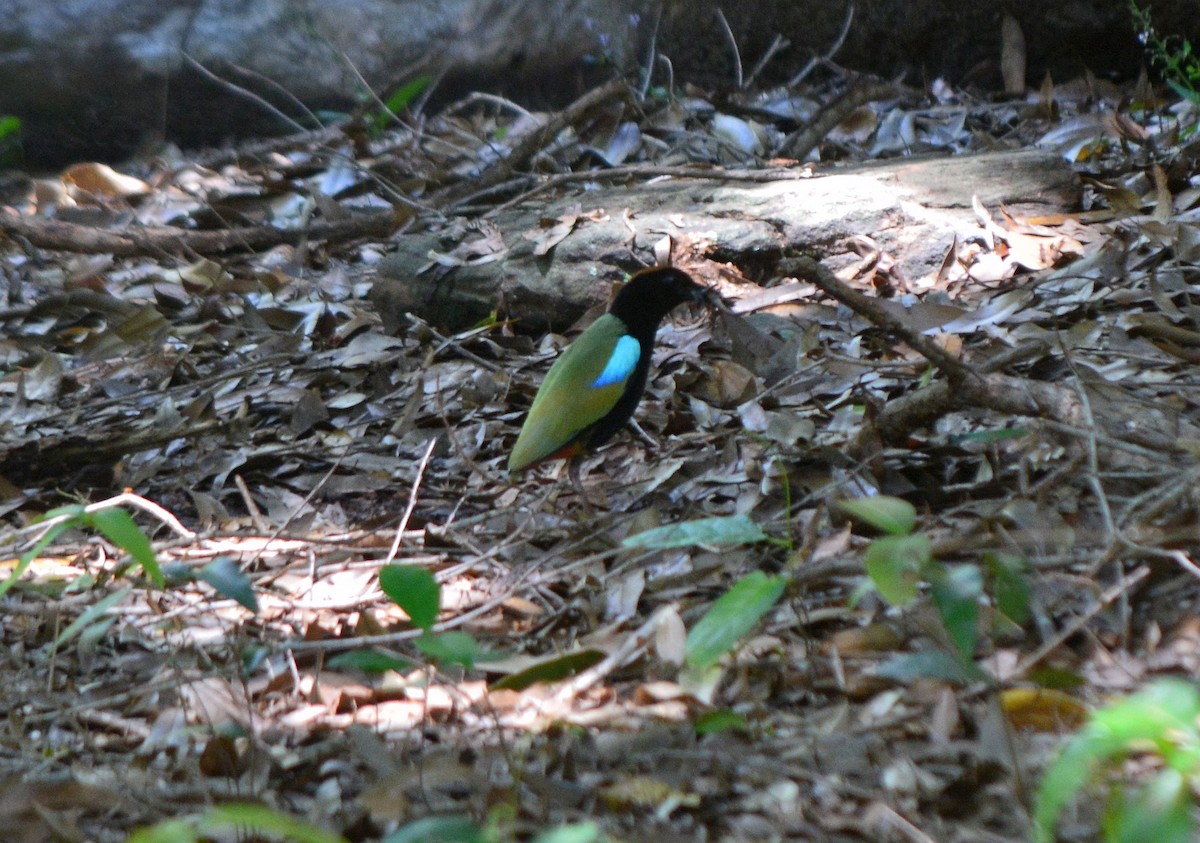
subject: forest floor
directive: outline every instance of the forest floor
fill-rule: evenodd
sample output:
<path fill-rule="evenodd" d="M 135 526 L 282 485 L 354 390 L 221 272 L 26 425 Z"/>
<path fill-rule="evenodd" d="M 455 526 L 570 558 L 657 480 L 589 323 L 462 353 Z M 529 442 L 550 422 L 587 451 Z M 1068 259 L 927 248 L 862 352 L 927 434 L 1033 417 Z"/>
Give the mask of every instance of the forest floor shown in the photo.
<path fill-rule="evenodd" d="M 480 97 L 436 117 L 327 131 L 220 153 L 139 161 L 121 170 L 83 163 L 52 178 L 10 178 L 0 194 L 0 263 L 8 287 L 0 343 L 0 536 L 6 573 L 0 657 L 0 817 L 7 841 L 124 840 L 133 829 L 176 818 L 172 839 L 230 839 L 231 827 L 287 839 L 992 841 L 1028 839 L 1039 781 L 1065 739 L 1095 710 L 1159 677 L 1197 671 L 1200 429 L 1200 200 L 1195 145 L 1178 139 L 1195 111 L 1129 112 L 1127 92 L 1052 90 L 999 104 L 958 92 L 879 91 L 859 102 L 832 79 L 821 95 L 848 103 L 836 126 L 808 145 L 795 92 L 749 100 L 612 96 L 545 116 Z M 688 237 L 634 253 L 644 264 L 671 257 L 722 290 L 737 317 L 683 311 L 661 329 L 652 378 L 632 429 L 583 461 L 583 496 L 557 464 L 511 479 L 502 469 L 532 395 L 564 336 L 529 336 L 507 312 L 453 333 L 415 312 L 402 331 L 388 334 L 368 296 L 377 263 L 412 231 L 442 231 L 448 247 L 428 258 L 433 272 L 500 262 L 513 241 L 533 241 L 548 261 L 589 209 L 588 184 L 553 176 L 604 165 L 641 184 L 691 166 L 704 176 L 801 167 L 811 148 L 838 160 L 1034 146 L 1060 152 L 1080 173 L 1080 205 L 1038 220 L 978 206 L 972 231 L 947 237 L 942 264 L 918 279 L 867 232 L 809 250 L 835 273 L 791 255 L 713 254 Z M 575 193 L 585 212 L 537 232 L 497 231 L 488 219 L 495 206 Z M 427 570 L 439 586 L 436 624 L 422 623 L 413 595 L 380 588 L 381 564 Z M 1063 813 L 1060 835 L 1095 840 L 1098 799 Z M 212 812 L 236 802 L 269 808 L 270 814 Z M 1124 772 L 1136 783 L 1155 771 L 1148 761 Z M 625 539 L 670 524 L 675 534 Z"/>

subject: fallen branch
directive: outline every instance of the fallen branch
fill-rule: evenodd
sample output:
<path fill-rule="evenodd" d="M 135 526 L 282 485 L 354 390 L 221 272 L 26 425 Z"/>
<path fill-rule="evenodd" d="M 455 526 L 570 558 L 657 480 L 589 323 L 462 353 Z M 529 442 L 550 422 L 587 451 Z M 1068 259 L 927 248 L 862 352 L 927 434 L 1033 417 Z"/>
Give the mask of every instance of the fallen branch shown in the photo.
<path fill-rule="evenodd" d="M 973 368 L 949 353 L 940 345 L 888 313 L 878 302 L 842 284 L 827 268 L 809 257 L 791 258 L 779 267 L 786 274 L 802 277 L 877 326 L 901 339 L 946 375 L 946 379 L 889 401 L 862 428 L 849 450 L 858 457 L 873 452 L 875 442 L 898 443 L 905 441 L 915 430 L 926 427 L 948 413 L 968 406 L 988 409 L 1007 415 L 1043 419 L 1079 432 L 1099 436 L 1097 443 L 1115 448 L 1122 442 L 1162 454 L 1194 456 L 1184 440 L 1200 438 L 1200 431 L 1180 427 L 1187 422 L 1181 418 L 1159 418 L 1160 424 L 1147 424 L 1144 408 L 1135 416 L 1134 408 L 1118 402 L 1105 402 L 1105 411 L 1090 418 L 1077 391 L 1058 384 L 1000 373 L 995 370 L 1012 365 L 1034 350 L 1015 349 Z"/>
<path fill-rule="evenodd" d="M 615 80 L 589 92 L 561 111 L 551 115 L 546 124 L 522 137 L 505 157 L 498 159 L 476 177 L 451 185 L 430 198 L 429 202 L 433 207 L 445 208 L 509 179 L 517 172 L 524 168 L 535 155 L 554 140 L 562 130 L 579 122 L 594 109 L 611 99 L 629 94 L 628 85 L 622 80 Z"/>
<path fill-rule="evenodd" d="M 12 238 L 22 238 L 39 248 L 90 254 L 111 254 L 117 256 L 160 255 L 207 255 L 234 252 L 255 252 L 268 250 L 282 244 L 296 245 L 312 241 L 338 242 L 362 238 L 386 238 L 394 232 L 399 222 L 392 213 L 362 215 L 346 221 L 315 224 L 302 229 L 285 229 L 268 226 L 196 231 L 166 226 L 127 227 L 120 230 L 87 226 L 59 220 L 0 215 L 0 234 Z"/>

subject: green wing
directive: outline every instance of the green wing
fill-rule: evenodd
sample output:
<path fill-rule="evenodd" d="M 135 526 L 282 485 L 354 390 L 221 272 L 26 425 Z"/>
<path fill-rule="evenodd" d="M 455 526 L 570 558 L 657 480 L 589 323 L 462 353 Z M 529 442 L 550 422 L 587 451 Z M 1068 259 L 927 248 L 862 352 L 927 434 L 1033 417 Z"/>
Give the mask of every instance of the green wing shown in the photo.
<path fill-rule="evenodd" d="M 600 387 L 591 386 L 604 370 L 619 340 L 626 332 L 624 324 L 615 316 L 606 313 L 588 327 L 555 361 L 539 389 L 509 459 L 509 471 L 519 470 L 549 456 L 570 442 L 582 432 L 605 416 L 616 404 L 623 393 L 629 376 Z"/>

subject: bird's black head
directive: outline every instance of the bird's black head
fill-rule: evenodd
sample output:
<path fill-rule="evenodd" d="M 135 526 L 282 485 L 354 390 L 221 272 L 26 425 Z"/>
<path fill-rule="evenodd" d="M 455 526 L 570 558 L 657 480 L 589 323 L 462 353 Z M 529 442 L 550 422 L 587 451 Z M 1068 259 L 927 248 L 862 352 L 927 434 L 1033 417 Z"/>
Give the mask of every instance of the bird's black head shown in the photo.
<path fill-rule="evenodd" d="M 640 338 L 652 337 L 663 318 L 678 305 L 691 301 L 704 301 L 707 295 L 707 288 L 696 283 L 686 272 L 670 267 L 658 267 L 640 271 L 619 291 L 608 311 L 621 319 L 628 328 L 630 335 Z"/>

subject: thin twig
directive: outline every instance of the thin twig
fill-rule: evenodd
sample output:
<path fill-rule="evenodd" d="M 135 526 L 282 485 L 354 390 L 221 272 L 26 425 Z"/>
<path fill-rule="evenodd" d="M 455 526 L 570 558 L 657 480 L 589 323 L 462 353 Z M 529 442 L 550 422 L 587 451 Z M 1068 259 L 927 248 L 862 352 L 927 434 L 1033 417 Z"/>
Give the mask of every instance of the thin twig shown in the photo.
<path fill-rule="evenodd" d="M 652 80 L 657 51 L 657 41 L 662 13 L 662 3 L 655 4 L 655 15 L 650 37 L 647 44 L 647 48 L 644 77 L 638 89 L 637 98 L 639 103 L 645 101 Z"/>
<path fill-rule="evenodd" d="M 908 345 L 928 360 L 954 384 L 979 375 L 934 341 L 908 326 L 890 314 L 879 302 L 856 291 L 839 281 L 828 268 L 817 261 L 807 257 L 796 257 L 780 268 L 785 272 L 806 278 L 835 299 L 878 326 L 901 338 Z"/>
<path fill-rule="evenodd" d="M 1093 605 L 1062 628 L 1052 637 L 1046 641 L 1032 653 L 1023 658 L 1006 678 L 1010 681 L 1022 678 L 1045 657 L 1082 628 L 1116 599 L 1127 593 L 1150 574 L 1150 567 L 1143 565 L 1138 568 L 1102 593 Z"/>
<path fill-rule="evenodd" d="M 175 515 L 156 503 L 132 492 L 125 492 L 114 497 L 85 506 L 83 511 L 88 514 L 106 509 L 127 505 L 140 509 L 156 518 L 178 535 L 189 541 L 194 540 L 197 534 L 184 526 Z M 33 534 L 32 540 L 35 544 L 45 533 L 56 525 L 76 517 L 71 513 L 65 513 L 16 530 L 16 535 L 27 532 Z"/>
<path fill-rule="evenodd" d="M 504 97 L 494 94 L 483 92 L 472 92 L 472 93 L 441 111 L 441 116 L 445 117 L 456 113 L 480 102 L 489 103 L 511 111 L 523 118 L 531 118 L 531 114 L 526 108 Z"/>
<path fill-rule="evenodd" d="M 414 479 L 406 509 L 399 524 L 391 547 L 383 563 L 390 564 L 397 554 L 408 523 L 416 504 L 418 492 L 424 473 L 437 441 L 437 436 L 430 439 L 417 469 L 416 477 Z"/>
<path fill-rule="evenodd" d="M 820 63 L 831 61 L 834 56 L 842 47 L 851 27 L 855 10 L 854 4 L 850 3 L 840 33 L 835 41 L 823 56 L 813 58 L 794 76 L 787 82 L 787 88 L 795 87 Z"/>
<path fill-rule="evenodd" d="M 247 511 L 259 532 L 265 535 L 269 533 L 270 529 L 262 515 L 261 511 L 254 500 L 246 483 L 240 474 L 235 474 L 234 477 L 235 484 L 240 494 L 247 509 Z"/>
<path fill-rule="evenodd" d="M 840 97 L 830 102 L 803 128 L 787 136 L 779 145 L 774 154 L 804 160 L 834 128 L 860 107 L 874 101 L 895 98 L 902 93 L 900 78 L 890 82 L 868 82 L 849 89 Z"/>
<path fill-rule="evenodd" d="M 187 52 L 182 52 L 183 57 L 187 63 L 208 80 L 225 89 L 234 95 L 252 102 L 266 112 L 276 117 L 290 127 L 303 132 L 307 128 L 256 93 L 221 77 L 211 71 Z"/>
<path fill-rule="evenodd" d="M 554 716 L 578 696 L 596 685 L 612 673 L 631 661 L 647 647 L 667 613 L 679 611 L 677 605 L 669 604 L 659 608 L 639 627 L 625 638 L 617 648 L 596 664 L 566 681 L 545 701 L 536 705 L 538 714 Z"/>
<path fill-rule="evenodd" d="M 863 822 L 866 831 L 873 835 L 883 836 L 889 830 L 898 832 L 903 838 L 911 843 L 935 843 L 934 839 L 927 834 L 893 808 L 882 801 L 874 801 L 865 812 Z"/>
<path fill-rule="evenodd" d="M 792 44 L 788 39 L 777 33 L 772 42 L 762 56 L 756 63 L 750 74 L 746 77 L 744 87 L 750 87 L 759 73 L 763 70 L 776 53 L 788 48 Z"/>
<path fill-rule="evenodd" d="M 734 88 L 740 91 L 743 87 L 743 72 L 740 51 L 735 37 L 722 9 L 718 6 L 714 11 L 730 46 L 734 61 L 734 70 L 735 74 L 734 83 Z"/>

